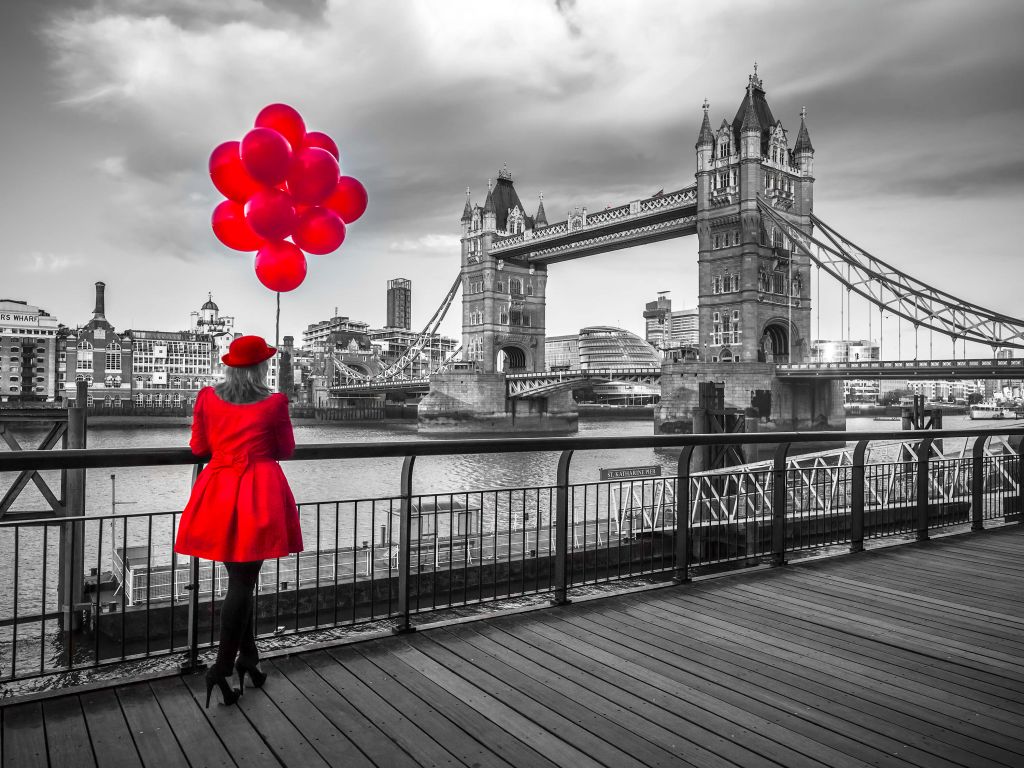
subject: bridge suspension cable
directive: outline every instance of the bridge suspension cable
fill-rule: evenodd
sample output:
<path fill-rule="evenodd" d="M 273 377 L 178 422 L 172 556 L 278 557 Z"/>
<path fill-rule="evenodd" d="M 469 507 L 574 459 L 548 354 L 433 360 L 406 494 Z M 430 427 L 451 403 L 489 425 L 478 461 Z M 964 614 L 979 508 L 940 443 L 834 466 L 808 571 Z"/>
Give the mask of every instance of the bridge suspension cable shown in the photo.
<path fill-rule="evenodd" d="M 822 236 L 805 233 L 760 199 L 757 203 L 763 216 L 777 226 L 797 249 L 839 283 L 878 307 L 881 311 L 911 322 L 916 328 L 920 326 L 952 338 L 955 346 L 956 339 L 984 344 L 994 348 L 1005 347 L 1024 349 L 1024 320 L 999 313 L 964 300 L 915 278 L 860 248 L 813 214 L 810 219 Z"/>
<path fill-rule="evenodd" d="M 418 356 L 425 346 L 432 340 L 458 292 L 462 282 L 461 272 L 457 277 L 438 308 L 420 333 L 402 356 L 373 379 L 378 381 L 402 378 L 402 374 Z M 445 361 L 444 365 L 450 365 L 451 359 Z"/>

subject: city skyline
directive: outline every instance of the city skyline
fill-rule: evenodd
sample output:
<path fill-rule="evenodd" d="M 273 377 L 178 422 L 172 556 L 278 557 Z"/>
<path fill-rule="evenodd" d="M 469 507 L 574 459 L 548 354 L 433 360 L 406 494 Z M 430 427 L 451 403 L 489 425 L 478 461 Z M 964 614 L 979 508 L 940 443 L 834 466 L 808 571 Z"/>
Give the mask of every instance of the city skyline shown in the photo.
<path fill-rule="evenodd" d="M 859 3 L 834 7 L 794 2 L 772 10 L 755 3 L 644 2 L 623 10 L 611 3 L 535 2 L 509 8 L 468 3 L 372 5 L 336 2 L 277 3 L 236 0 L 209 8 L 198 2 L 87 0 L 42 4 L 17 0 L 4 5 L 2 91 L 6 99 L 0 146 L 11 193 L 0 217 L 8 248 L 0 297 L 37 304 L 71 327 L 89 320 L 96 280 L 109 286 L 108 314 L 119 328 L 185 328 L 188 312 L 211 292 L 242 330 L 274 337 L 273 295 L 257 283 L 246 255 L 229 252 L 213 239 L 208 219 L 218 197 L 205 167 L 212 146 L 243 133 L 263 104 L 286 100 L 341 144 L 343 169 L 367 183 L 371 206 L 337 254 L 311 258 L 311 276 L 297 291 L 282 296 L 281 337 L 338 312 L 378 327 L 384 324 L 387 280 L 402 276 L 414 282 L 413 329 L 422 328 L 458 269 L 459 219 L 467 185 L 482 204 L 488 180 L 507 162 L 530 214 L 541 192 L 551 222 L 578 204 L 594 210 L 692 183 L 702 101 L 709 99 L 712 126 L 733 118 L 755 59 L 773 111 L 794 138 L 802 106 L 815 144 L 816 212 L 863 247 L 928 282 L 1004 313 L 1018 316 L 1012 278 L 1019 274 L 1001 227 L 1024 203 L 1024 151 L 1015 140 L 1023 106 L 1016 97 L 1024 63 L 1016 38 L 1024 8 L 999 1 L 968 10 L 956 2 Z M 616 325 L 642 334 L 644 304 L 670 289 L 675 309 L 696 306 L 697 242 L 690 238 L 553 266 L 550 270 L 547 331 L 556 336 L 590 325 Z M 845 337 L 826 292 L 820 337 Z M 461 319 L 455 306 L 440 331 L 458 337 Z"/>

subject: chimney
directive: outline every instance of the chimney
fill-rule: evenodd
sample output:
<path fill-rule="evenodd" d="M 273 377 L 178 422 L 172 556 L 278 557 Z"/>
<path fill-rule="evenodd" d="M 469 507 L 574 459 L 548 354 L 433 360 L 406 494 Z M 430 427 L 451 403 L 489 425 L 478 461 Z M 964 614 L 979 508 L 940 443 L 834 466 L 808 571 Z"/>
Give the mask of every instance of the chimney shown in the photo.
<path fill-rule="evenodd" d="M 105 283 L 101 282 L 95 282 L 96 300 L 94 311 L 94 319 L 101 320 L 105 320 L 105 306 L 104 297 Z"/>

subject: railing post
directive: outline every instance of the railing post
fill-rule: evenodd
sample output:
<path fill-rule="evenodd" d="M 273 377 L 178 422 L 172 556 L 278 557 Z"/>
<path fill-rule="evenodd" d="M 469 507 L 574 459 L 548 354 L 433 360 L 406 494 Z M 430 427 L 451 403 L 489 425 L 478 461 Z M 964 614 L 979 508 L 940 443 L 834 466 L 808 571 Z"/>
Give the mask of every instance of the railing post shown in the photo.
<path fill-rule="evenodd" d="M 780 566 L 785 564 L 786 513 L 787 503 L 787 482 L 786 461 L 790 444 L 782 443 L 776 448 L 773 465 L 772 522 L 772 566 Z"/>
<path fill-rule="evenodd" d="M 690 465 L 695 446 L 689 445 L 683 448 L 678 460 L 675 523 L 676 557 L 675 572 L 673 581 L 677 584 L 690 582 L 689 570 L 691 555 L 690 526 L 691 522 L 690 503 Z"/>
<path fill-rule="evenodd" d="M 1017 495 L 1012 506 L 1012 510 L 1007 514 L 1006 510 L 1006 503 L 1004 499 L 1003 523 L 1015 521 L 1024 524 L 1024 493 L 1024 436 L 1011 436 L 1007 442 L 1017 455 Z"/>
<path fill-rule="evenodd" d="M 984 482 L 984 452 L 987 436 L 977 436 L 972 446 L 971 507 L 971 531 L 981 531 L 985 528 L 983 524 Z"/>
<path fill-rule="evenodd" d="M 398 570 L 398 622 L 393 631 L 397 633 L 407 633 L 415 630 L 410 621 L 410 589 L 413 479 L 413 473 L 416 456 L 406 456 L 403 463 L 401 478 L 401 488 Z"/>
<path fill-rule="evenodd" d="M 565 450 L 560 455 L 557 469 L 556 486 L 556 495 L 554 585 L 554 594 L 553 605 L 563 605 L 570 602 L 567 596 L 567 567 L 568 545 L 569 507 L 569 469 L 574 450 Z"/>
<path fill-rule="evenodd" d="M 933 438 L 929 437 L 922 440 L 918 449 L 916 482 L 917 502 L 917 541 L 925 541 L 929 540 L 929 519 L 928 506 L 930 493 L 929 488 L 929 462 Z"/>
<path fill-rule="evenodd" d="M 59 599 L 65 661 L 67 666 L 71 665 L 72 634 L 79 626 L 78 611 L 84 597 L 84 523 L 64 523 L 60 529 L 58 568 Z M 87 447 L 87 382 L 77 382 L 75 405 L 68 408 L 67 448 L 72 449 L 83 449 Z M 66 470 L 66 488 L 65 513 L 67 517 L 85 517 L 86 469 L 77 468 Z"/>
<path fill-rule="evenodd" d="M 851 495 L 850 510 L 851 514 L 850 531 L 850 553 L 862 552 L 864 548 L 865 494 L 865 457 L 870 441 L 862 440 L 857 443 L 854 449 L 852 459 Z"/>
<path fill-rule="evenodd" d="M 189 593 L 187 608 L 187 639 L 186 658 L 179 668 L 182 672 L 192 672 L 204 666 L 199 663 L 199 621 L 200 563 L 198 557 L 190 556 L 189 561 L 189 583 L 185 588 Z M 203 463 L 198 463 L 193 466 L 192 479 L 191 483 L 194 487 L 203 468 Z M 211 587 L 214 575 L 213 566 L 211 562 Z M 211 609 L 214 591 L 211 589 Z"/>

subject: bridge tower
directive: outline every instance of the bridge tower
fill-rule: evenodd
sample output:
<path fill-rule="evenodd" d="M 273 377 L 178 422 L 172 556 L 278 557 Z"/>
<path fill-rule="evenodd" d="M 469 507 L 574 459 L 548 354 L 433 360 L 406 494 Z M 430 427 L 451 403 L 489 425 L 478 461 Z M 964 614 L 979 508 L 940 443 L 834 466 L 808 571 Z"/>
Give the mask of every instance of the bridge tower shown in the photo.
<path fill-rule="evenodd" d="M 813 150 L 803 111 L 799 130 L 792 146 L 786 129 L 773 115 L 755 68 L 734 118 L 712 129 L 707 101 L 696 145 L 696 226 L 699 254 L 698 280 L 699 348 L 682 360 L 664 362 L 661 379 L 662 396 L 655 415 L 655 430 L 661 433 L 713 431 L 712 416 L 700 399 L 700 383 L 713 383 L 721 392 L 721 407 L 746 418 L 746 431 L 829 430 L 846 426 L 841 383 L 816 380 L 795 385 L 775 376 L 775 364 L 805 361 L 809 353 L 811 328 L 810 262 L 758 208 L 767 204 L 799 230 L 810 234 L 813 199 Z"/>
<path fill-rule="evenodd" d="M 547 271 L 545 266 L 489 255 L 491 244 L 496 236 L 524 234 L 547 223 L 542 199 L 534 216 L 529 216 L 515 189 L 512 176 L 507 167 L 503 167 L 494 186 L 488 180 L 488 191 L 484 206 L 471 204 L 469 190 L 462 218 L 461 269 L 463 280 L 463 360 L 474 362 L 481 373 L 543 372 L 545 368 L 545 298 Z"/>
<path fill-rule="evenodd" d="M 810 346 L 810 297 L 809 262 L 806 256 L 795 254 L 785 235 L 761 218 L 757 205 L 759 196 L 802 231 L 810 233 L 814 178 L 812 174 L 813 151 L 803 114 L 795 144 L 790 148 L 787 132 L 771 113 L 757 69 L 749 78 L 746 92 L 732 122 L 724 120 L 717 130 L 712 130 L 706 100 L 696 151 L 700 350 L 702 361 L 715 363 L 804 361 Z"/>

